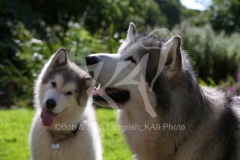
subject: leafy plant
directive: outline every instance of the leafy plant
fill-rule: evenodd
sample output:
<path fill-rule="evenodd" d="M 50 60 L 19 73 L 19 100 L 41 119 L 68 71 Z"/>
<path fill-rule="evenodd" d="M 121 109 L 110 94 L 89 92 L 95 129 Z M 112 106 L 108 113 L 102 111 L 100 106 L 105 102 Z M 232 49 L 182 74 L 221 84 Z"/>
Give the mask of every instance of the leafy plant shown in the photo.
<path fill-rule="evenodd" d="M 229 77 L 227 82 L 222 82 L 221 86 L 220 88 L 224 91 L 228 91 L 233 94 L 240 95 L 240 72 L 239 72 L 236 77 L 236 79 L 235 79 L 231 77 Z"/>
<path fill-rule="evenodd" d="M 202 27 L 191 26 L 188 22 L 184 22 L 175 27 L 172 32 L 181 36 L 183 40 L 183 49 L 187 51 L 187 53 L 192 57 L 194 67 L 197 71 L 198 76 L 203 80 L 209 84 L 213 82 L 217 84 L 221 81 L 226 81 L 228 76 L 235 76 L 240 65 L 239 41 L 240 33 L 235 33 L 229 36 L 223 32 L 219 33 L 215 33 L 212 29 L 210 25 L 206 25 Z M 208 78 L 211 77 L 211 79 Z"/>
<path fill-rule="evenodd" d="M 32 97 L 33 93 L 34 81 L 39 73 L 41 69 L 55 51 L 62 47 L 66 48 L 72 61 L 75 61 L 78 65 L 83 66 L 85 62 L 84 59 L 85 56 L 91 53 L 102 52 L 107 52 L 107 46 L 103 45 L 103 41 L 97 39 L 90 35 L 90 33 L 83 28 L 77 23 L 73 23 L 63 37 L 66 37 L 63 39 L 59 38 L 55 33 L 56 32 L 51 32 L 51 38 L 49 41 L 41 40 L 37 39 L 38 36 L 29 31 L 22 23 L 17 29 L 17 33 L 15 41 L 21 47 L 16 49 L 15 57 L 15 61 L 22 65 L 13 64 L 13 62 L 7 59 L 4 59 L 2 65 L 0 65 L 1 70 L 3 70 L 4 74 L 1 78 L 5 85 L 9 85 L 5 82 L 10 82 L 14 84 L 14 101 L 18 106 L 24 98 L 28 103 L 28 104 L 32 104 Z M 6 90 L 10 90 L 7 87 Z"/>

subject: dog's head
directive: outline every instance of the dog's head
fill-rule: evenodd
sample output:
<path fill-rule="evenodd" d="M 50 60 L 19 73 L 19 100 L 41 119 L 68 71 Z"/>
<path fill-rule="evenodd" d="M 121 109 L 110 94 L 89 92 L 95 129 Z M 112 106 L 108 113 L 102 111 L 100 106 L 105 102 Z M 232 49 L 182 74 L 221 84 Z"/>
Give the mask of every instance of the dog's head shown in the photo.
<path fill-rule="evenodd" d="M 139 102 L 142 107 L 144 102 L 146 97 L 150 97 L 151 91 L 155 87 L 159 87 L 155 84 L 161 81 L 170 81 L 180 74 L 183 67 L 182 63 L 181 44 L 181 36 L 175 36 L 168 40 L 152 35 L 148 35 L 138 34 L 134 24 L 130 22 L 126 41 L 121 45 L 117 54 L 94 54 L 90 55 L 85 58 L 90 75 L 104 87 L 99 89 L 95 89 L 93 93 L 94 101 L 102 105 L 109 105 L 115 103 L 118 108 L 125 108 L 130 102 Z M 156 103 L 151 100 L 150 100 L 151 103 Z M 134 101 L 133 98 L 137 98 Z"/>
<path fill-rule="evenodd" d="M 82 70 L 76 65 L 68 59 L 67 53 L 65 49 L 59 49 L 51 58 L 45 66 L 38 78 L 36 83 L 35 94 L 36 105 L 41 107 L 42 114 L 41 114 L 44 125 L 49 126 L 53 123 L 53 118 L 67 110 L 74 110 L 77 112 L 83 110 L 86 104 L 88 99 L 87 90 L 91 88 L 90 83 L 91 85 L 92 78 L 86 73 Z"/>

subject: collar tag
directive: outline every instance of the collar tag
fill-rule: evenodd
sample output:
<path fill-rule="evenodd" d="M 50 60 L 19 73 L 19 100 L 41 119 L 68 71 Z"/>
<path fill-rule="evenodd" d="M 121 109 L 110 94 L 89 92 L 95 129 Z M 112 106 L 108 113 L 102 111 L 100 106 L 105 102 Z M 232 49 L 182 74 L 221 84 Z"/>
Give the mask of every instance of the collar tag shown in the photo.
<path fill-rule="evenodd" d="M 52 144 L 51 148 L 52 146 L 52 149 L 57 149 L 61 146 L 58 144 Z"/>

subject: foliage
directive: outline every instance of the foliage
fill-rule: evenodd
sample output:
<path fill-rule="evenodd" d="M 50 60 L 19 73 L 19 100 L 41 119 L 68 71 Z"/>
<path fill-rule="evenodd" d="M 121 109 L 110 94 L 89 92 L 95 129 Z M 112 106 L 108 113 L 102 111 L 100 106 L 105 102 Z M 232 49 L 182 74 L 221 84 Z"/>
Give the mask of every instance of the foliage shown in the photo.
<path fill-rule="evenodd" d="M 10 93 L 14 92 L 15 103 L 19 104 L 24 99 L 28 99 L 28 103 L 31 103 L 32 95 L 33 82 L 43 65 L 47 60 L 59 47 L 66 47 L 70 54 L 70 58 L 75 61 L 80 65 L 84 64 L 83 57 L 90 53 L 101 52 L 105 52 L 116 53 L 120 40 L 125 38 L 128 25 L 132 21 L 136 24 L 139 32 L 150 30 L 154 28 L 166 27 L 170 29 L 182 21 L 190 21 L 194 26 L 187 24 L 181 24 L 173 30 L 175 33 L 180 34 L 183 38 L 184 49 L 186 49 L 194 59 L 194 65 L 198 72 L 200 78 L 208 84 L 215 82 L 219 84 L 220 80 L 226 80 L 228 75 L 232 76 L 236 74 L 237 68 L 239 65 L 239 56 L 238 49 L 239 33 L 234 33 L 228 36 L 224 35 L 233 31 L 238 31 L 239 1 L 233 0 L 222 3 L 218 0 L 213 1 L 213 6 L 206 12 L 202 12 L 185 9 L 178 0 L 151 0 L 147 1 L 139 0 L 131 0 L 127 1 L 115 0 L 104 0 L 98 1 L 92 0 L 84 1 L 44 0 L 40 1 L 36 0 L 2 0 L 0 3 L 0 53 L 1 57 L 0 62 L 0 91 L 4 90 Z M 215 33 L 209 25 L 204 26 L 208 20 L 211 22 L 214 29 L 218 30 L 225 29 L 225 32 Z M 226 27 L 225 19 L 229 22 L 233 21 L 235 29 Z M 13 88 L 9 92 L 9 88 Z M 215 17 L 215 20 L 210 18 Z"/>
<path fill-rule="evenodd" d="M 221 82 L 221 86 L 220 89 L 224 91 L 228 91 L 232 94 L 234 95 L 235 94 L 240 96 L 240 70 L 236 77 L 236 79 L 232 78 L 233 77 L 228 77 L 227 81 L 225 82 Z"/>
<path fill-rule="evenodd" d="M 87 14 L 88 14 L 86 18 L 86 28 L 90 30 L 90 32 L 96 31 L 97 30 L 102 29 L 108 32 L 109 33 L 111 32 L 111 28 L 112 26 L 113 31 L 118 33 L 121 39 L 121 32 L 124 31 L 124 33 L 126 28 L 129 24 L 129 22 L 133 21 L 135 22 L 137 26 L 143 26 L 148 25 L 152 27 L 156 25 L 166 25 L 164 24 L 165 20 L 165 16 L 161 15 L 161 11 L 157 9 L 158 4 L 156 3 L 152 0 L 147 1 L 139 0 L 131 0 L 127 1 L 115 0 L 104 0 L 100 1 L 94 1 L 94 5 L 88 6 Z"/>
<path fill-rule="evenodd" d="M 166 16 L 166 22 L 163 24 L 167 24 L 163 27 L 166 27 L 171 30 L 176 25 L 188 19 L 192 19 L 193 18 L 201 12 L 196 10 L 191 10 L 187 9 L 183 6 L 182 5 L 179 0 L 155 0 L 156 4 L 157 2 L 159 6 L 159 8 L 164 16 Z"/>
<path fill-rule="evenodd" d="M 29 159 L 30 153 L 29 148 L 28 139 L 30 128 L 34 113 L 34 111 L 29 109 L 18 109 L 16 110 L 0 110 L 0 116 L 2 119 L 0 122 L 0 128 L 1 132 L 0 139 L 0 160 L 18 160 Z M 129 149 L 119 129 L 113 128 L 119 125 L 118 124 L 116 118 L 116 111 L 114 110 L 101 108 L 96 110 L 97 112 L 98 122 L 100 129 L 102 137 L 103 151 L 103 160 L 122 160 L 131 159 L 131 154 Z"/>
<path fill-rule="evenodd" d="M 21 48 L 16 48 L 16 52 L 14 62 L 18 62 L 21 66 L 16 65 L 11 61 L 7 59 L 2 60 L 1 70 L 4 71 L 1 78 L 2 80 L 6 81 L 10 79 L 12 83 L 16 84 L 15 93 L 15 103 L 18 103 L 19 99 L 22 98 L 28 100 L 28 103 L 32 103 L 31 96 L 32 98 L 34 80 L 39 73 L 40 70 L 46 62 L 55 51 L 61 47 L 65 47 L 69 53 L 71 59 L 79 65 L 84 65 L 84 61 L 83 58 L 90 53 L 106 51 L 105 45 L 102 45 L 103 41 L 98 40 L 91 36 L 89 32 L 84 29 L 77 23 L 73 23 L 65 34 L 66 38 L 62 40 L 51 31 L 51 38 L 48 42 L 44 40 L 40 40 L 35 38 L 36 36 L 32 34 L 29 30 L 25 28 L 23 24 L 19 25 L 17 29 L 17 33 L 15 41 Z"/>
<path fill-rule="evenodd" d="M 201 11 L 198 15 L 192 16 L 191 17 L 191 21 L 193 25 L 202 26 L 203 26 L 208 23 L 210 23 L 211 24 L 213 29 L 218 32 L 224 31 L 228 34 L 231 34 L 235 32 L 240 32 L 240 21 L 239 17 L 240 13 L 239 7 L 240 9 L 240 1 L 238 0 L 230 0 L 226 1 L 216 0 L 212 0 L 212 2 L 211 4 L 206 11 L 202 12 Z"/>
<path fill-rule="evenodd" d="M 134 21 L 139 26 L 143 26 L 148 25 L 152 27 L 156 25 L 165 25 L 166 18 L 161 15 L 161 11 L 158 9 L 157 4 L 152 0 L 148 1 L 136 0 L 125 1 L 117 0 L 105 0 L 97 1 L 93 0 L 83 1 L 76 1 L 72 0 L 68 1 L 60 0 L 50 0 L 52 1 L 45 0 L 41 1 L 35 0 L 14 0 L 10 1 L 4 0 L 0 2 L 0 19 L 0 27 L 1 31 L 6 31 L 0 33 L 0 38 L 8 42 L 6 46 L 4 43 L 0 45 L 0 52 L 2 47 L 7 47 L 8 44 L 16 45 L 12 38 L 15 38 L 17 24 L 22 23 L 25 27 L 27 29 L 38 34 L 35 38 L 47 40 L 51 38 L 51 33 L 48 32 L 53 30 L 57 37 L 63 38 L 64 33 L 69 29 L 71 22 L 77 22 L 84 26 L 91 34 L 95 34 L 97 32 L 105 36 L 108 36 L 109 40 L 113 36 L 121 38 L 123 30 L 124 33 L 130 21 Z M 7 55 L 9 51 L 2 50 Z M 8 49 L 16 50 L 9 46 Z"/>
<path fill-rule="evenodd" d="M 46 61 L 59 47 L 64 46 L 70 52 L 71 58 L 81 65 L 84 63 L 82 58 L 91 53 L 100 52 L 116 52 L 119 39 L 125 35 L 129 22 L 134 21 L 142 30 L 146 27 L 140 27 L 147 25 L 152 27 L 155 25 L 164 25 L 166 18 L 161 15 L 156 3 L 152 0 L 148 1 L 139 0 L 135 1 L 106 0 L 98 1 L 91 0 L 87 1 L 72 1 L 54 0 L 50 1 L 26 0 L 14 0 L 10 1 L 4 0 L 0 2 L 0 28 L 2 32 L 0 32 L 0 52 L 1 56 L 0 63 L 0 89 L 6 90 L 6 92 L 14 92 L 15 102 L 22 98 L 28 99 L 29 103 L 31 103 L 32 96 L 33 80 L 39 72 L 40 69 Z M 15 88 L 11 91 L 8 89 L 11 83 Z"/>
<path fill-rule="evenodd" d="M 212 4 L 207 12 L 207 20 L 210 20 L 210 22 L 212 25 L 214 30 L 218 31 L 225 30 L 226 33 L 240 32 L 240 21 L 239 17 L 240 13 L 240 1 L 238 0 L 229 0 L 225 1 L 219 0 L 213 0 L 212 3 Z"/>
<path fill-rule="evenodd" d="M 235 33 L 229 36 L 222 32 L 219 34 L 213 31 L 210 25 L 207 25 L 203 27 L 195 27 L 190 25 L 186 21 L 173 29 L 173 34 L 178 34 L 182 37 L 183 41 L 183 49 L 187 51 L 190 55 L 192 57 L 194 66 L 197 71 L 199 77 L 210 84 L 210 76 L 218 85 L 221 80 L 226 80 L 228 76 L 235 76 L 240 65 L 239 40 L 239 34 Z"/>
<path fill-rule="evenodd" d="M 154 0 L 159 4 L 159 8 L 166 17 L 167 19 L 167 25 L 164 27 L 169 27 L 167 28 L 172 29 L 176 24 L 180 23 L 181 13 L 181 7 L 182 7 L 180 2 L 178 1 L 180 0 L 173 0 L 169 1 L 165 0 Z"/>

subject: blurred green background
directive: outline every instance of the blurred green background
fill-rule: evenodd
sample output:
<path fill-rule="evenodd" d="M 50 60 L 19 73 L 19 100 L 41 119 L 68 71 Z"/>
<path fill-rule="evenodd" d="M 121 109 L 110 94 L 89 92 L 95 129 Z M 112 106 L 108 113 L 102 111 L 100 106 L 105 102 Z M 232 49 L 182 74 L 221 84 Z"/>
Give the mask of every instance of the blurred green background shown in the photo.
<path fill-rule="evenodd" d="M 84 61 L 84 57 L 89 54 L 101 52 L 115 53 L 122 42 L 126 37 L 129 22 L 134 22 L 139 32 L 144 32 L 148 33 L 156 29 L 167 28 L 175 35 L 180 35 L 183 40 L 183 44 L 182 48 L 190 55 L 194 68 L 201 84 L 217 87 L 222 90 L 236 94 L 240 93 L 240 2 L 239 0 L 230 0 L 226 1 L 216 0 L 198 0 L 198 3 L 206 7 L 200 10 L 188 9 L 178 0 L 86 0 L 4 0 L 0 0 L 0 109 L 13 108 L 25 108 L 24 113 L 29 117 L 22 123 L 26 122 L 28 127 L 24 126 L 21 132 L 27 135 L 29 129 L 33 111 L 29 108 L 33 108 L 33 88 L 35 79 L 43 65 L 54 52 L 61 47 L 65 47 L 69 53 L 71 59 L 81 66 L 85 65 Z M 0 156 L 10 157 L 7 151 L 8 145 L 1 145 L 9 143 L 18 143 L 14 137 L 6 138 L 7 134 L 15 124 L 10 123 L 11 117 L 16 117 L 21 111 L 12 111 L 0 110 L 0 127 L 1 131 L 0 140 L 0 146 L 7 146 L 0 148 Z M 104 143 L 115 136 L 114 133 L 104 140 Z M 97 113 L 105 113 L 108 115 L 107 111 L 99 109 Z M 25 144 L 21 144 L 27 148 L 27 136 L 24 139 Z M 10 118 L 10 121 L 1 120 L 4 116 Z M 28 151 L 22 151 L 26 157 L 29 155 Z M 99 122 L 104 124 L 104 120 L 100 117 Z M 104 151 L 105 159 L 109 155 Z M 4 137 L 2 129 L 6 133 Z M 126 153 L 130 155 L 128 148 Z M 190 3 L 190 1 L 185 1 L 185 3 Z M 119 149 L 123 148 L 120 144 Z M 206 2 L 210 2 L 206 6 Z"/>
<path fill-rule="evenodd" d="M 215 86 L 220 85 L 224 89 L 232 87 L 235 92 L 240 88 L 236 84 L 236 78 L 240 65 L 240 50 L 239 46 L 240 42 L 240 0 L 234 0 L 223 1 L 217 0 L 210 1 L 210 5 L 206 6 L 206 9 L 202 11 L 188 9 L 183 6 L 179 0 L 150 0 L 146 1 L 142 0 L 95 0 L 81 1 L 71 0 L 67 1 L 63 0 L 0 0 L 0 97 L 0 106 L 9 106 L 13 105 L 23 107 L 27 104 L 32 106 L 32 94 L 33 82 L 43 65 L 48 59 L 58 48 L 63 47 L 67 48 L 71 58 L 79 65 L 84 65 L 84 57 L 89 54 L 99 52 L 105 52 L 112 53 L 116 52 L 123 39 L 125 39 L 129 22 L 134 22 L 139 32 L 149 32 L 155 29 L 167 28 L 174 34 L 180 35 L 183 39 L 183 49 L 187 51 L 192 59 L 192 63 L 202 84 Z M 200 2 L 204 5 L 204 0 Z"/>

